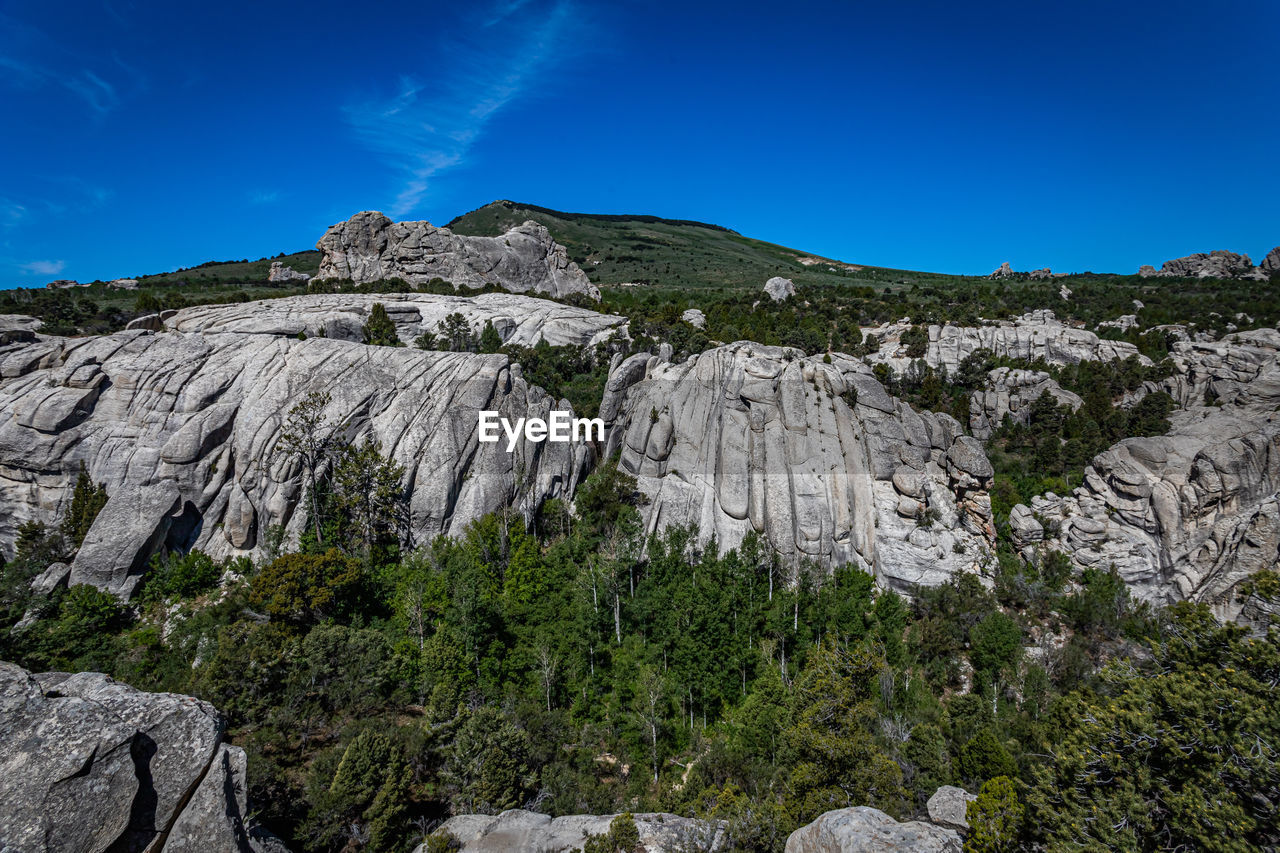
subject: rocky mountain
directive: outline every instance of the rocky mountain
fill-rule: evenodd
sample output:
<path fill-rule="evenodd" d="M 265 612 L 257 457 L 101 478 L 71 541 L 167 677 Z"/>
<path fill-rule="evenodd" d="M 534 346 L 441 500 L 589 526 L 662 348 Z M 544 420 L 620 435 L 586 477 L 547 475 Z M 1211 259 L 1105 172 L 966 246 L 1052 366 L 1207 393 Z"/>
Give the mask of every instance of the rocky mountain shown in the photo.
<path fill-rule="evenodd" d="M 1247 254 L 1240 254 L 1224 250 L 1216 250 L 1209 253 L 1197 253 L 1164 262 L 1159 270 L 1149 265 L 1143 265 L 1139 270 L 1139 276 L 1148 277 L 1227 278 L 1265 280 L 1276 271 L 1275 267 L 1276 261 L 1266 260 L 1262 267 L 1255 267 Z M 1273 250 L 1267 257 L 1271 259 L 1277 250 Z"/>
<path fill-rule="evenodd" d="M 979 444 L 949 416 L 917 411 L 886 393 L 865 364 L 850 356 L 807 357 L 795 350 L 740 342 L 709 350 L 678 365 L 642 353 L 620 362 L 611 373 L 600 411 L 606 423 L 606 456 L 620 451 L 620 467 L 636 476 L 649 501 L 645 511 L 649 529 L 692 523 L 726 549 L 737 545 L 750 530 L 762 534 L 792 567 L 806 558 L 824 566 L 854 563 L 895 588 L 941 583 L 955 572 L 973 570 L 982 562 L 993 540 L 989 497 L 992 469 Z"/>
<path fill-rule="evenodd" d="M 0 849 L 16 853 L 102 853 L 119 850 L 206 853 L 287 853 L 281 842 L 253 827 L 246 804 L 246 763 L 244 751 L 223 741 L 224 720 L 210 704 L 185 696 L 141 692 L 99 673 L 33 673 L 0 661 Z"/>
<path fill-rule="evenodd" d="M 316 245 L 323 254 L 316 280 L 347 279 L 360 283 L 398 278 L 417 285 L 439 278 L 457 287 L 480 288 L 492 283 L 515 293 L 536 292 L 562 297 L 580 293 L 599 300 L 599 291 L 576 264 L 570 260 L 564 247 L 555 242 L 546 228 L 534 222 L 525 222 L 496 237 L 465 237 L 423 221 L 395 223 L 381 213 L 365 211 L 329 228 Z"/>
<path fill-rule="evenodd" d="M 81 464 L 110 497 L 62 580 L 92 584 L 126 598 L 136 586 L 151 554 L 159 547 L 198 548 L 212 555 L 257 554 L 267 529 L 278 524 L 295 536 L 306 522 L 297 509 L 302 490 L 301 464 L 278 448 L 285 414 L 311 391 L 331 394 L 323 416 L 347 439 L 369 436 L 406 469 L 410 533 L 416 542 L 463 529 L 474 518 L 511 503 L 530 513 L 547 497 L 570 494 L 591 460 L 587 445 L 519 443 L 514 453 L 477 441 L 478 410 L 491 408 L 509 417 L 545 416 L 553 408 L 567 408 L 526 382 L 504 356 L 368 346 L 339 339 L 262 333 L 264 329 L 229 331 L 238 321 L 202 313 L 192 324 L 210 323 L 213 331 L 132 331 L 90 338 L 44 338 L 0 346 L 0 409 L 10 414 L 0 422 L 0 491 L 6 511 L 0 518 L 0 546 L 11 555 L 18 526 L 28 520 L 54 521 L 62 510 Z M 529 298 L 531 311 L 545 303 Z"/>

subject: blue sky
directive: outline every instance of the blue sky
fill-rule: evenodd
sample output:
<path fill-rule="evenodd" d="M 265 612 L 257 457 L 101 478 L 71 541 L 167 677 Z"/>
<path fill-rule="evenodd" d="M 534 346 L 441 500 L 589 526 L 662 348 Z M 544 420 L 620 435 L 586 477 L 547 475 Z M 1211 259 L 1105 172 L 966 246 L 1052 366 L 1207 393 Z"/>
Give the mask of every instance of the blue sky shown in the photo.
<path fill-rule="evenodd" d="M 1280 5 L 1273 0 L 1005 2 L 696 3 L 497 0 L 448 4 L 284 4 L 63 3 L 0 0 L 0 284 L 38 286 L 54 278 L 105 279 L 312 247 L 327 226 L 365 208 L 439 223 L 497 198 L 508 198 L 565 210 L 652 214 L 716 222 L 752 236 L 856 263 L 983 274 L 1007 259 L 1017 269 L 1126 271 L 1194 251 L 1227 248 L 1260 256 L 1280 241 L 1280 65 L 1275 61 Z"/>

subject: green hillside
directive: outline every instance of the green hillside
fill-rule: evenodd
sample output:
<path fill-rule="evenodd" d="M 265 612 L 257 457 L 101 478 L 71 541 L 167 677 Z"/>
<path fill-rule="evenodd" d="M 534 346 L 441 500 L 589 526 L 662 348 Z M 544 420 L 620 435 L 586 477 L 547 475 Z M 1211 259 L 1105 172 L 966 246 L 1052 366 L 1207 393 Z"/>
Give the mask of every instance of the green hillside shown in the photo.
<path fill-rule="evenodd" d="M 447 225 L 458 234 L 493 237 L 529 219 L 543 224 L 597 285 L 608 288 L 630 283 L 661 289 L 676 289 L 683 292 L 705 288 L 760 289 L 768 278 L 779 275 L 793 280 L 798 287 L 829 285 L 869 285 L 881 287 L 910 278 L 914 283 L 954 278 L 855 265 L 814 256 L 810 253 L 747 237 L 717 225 L 645 215 L 615 215 L 568 213 L 502 199 L 454 219 Z M 802 258 L 818 263 L 801 263 Z"/>

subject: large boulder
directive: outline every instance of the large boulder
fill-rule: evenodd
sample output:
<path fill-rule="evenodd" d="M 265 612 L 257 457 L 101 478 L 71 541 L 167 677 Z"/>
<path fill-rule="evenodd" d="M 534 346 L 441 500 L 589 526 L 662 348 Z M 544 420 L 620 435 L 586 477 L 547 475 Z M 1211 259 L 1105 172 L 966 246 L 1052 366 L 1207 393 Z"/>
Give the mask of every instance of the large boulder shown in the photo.
<path fill-rule="evenodd" d="M 297 511 L 304 490 L 301 463 L 280 447 L 282 425 L 289 410 L 313 390 L 332 396 L 323 413 L 326 423 L 343 426 L 338 437 L 355 442 L 371 436 L 405 471 L 409 536 L 422 543 L 439 534 L 458 535 L 473 519 L 510 504 L 531 516 L 544 498 L 569 496 L 594 456 L 588 444 L 519 441 L 511 454 L 502 443 L 478 442 L 478 412 L 491 409 L 512 421 L 569 408 L 528 383 L 506 357 L 363 345 L 341 340 L 257 334 L 132 331 L 91 338 L 54 338 L 0 348 L 0 547 L 11 555 L 19 526 L 30 519 L 54 524 L 65 510 L 81 464 L 109 496 L 72 564 L 70 583 L 88 583 L 124 598 L 132 594 L 153 551 L 196 547 L 216 557 L 261 554 L 266 531 L 279 524 L 292 541 L 303 531 L 305 513 Z"/>
<path fill-rule="evenodd" d="M 931 822 L 942 827 L 956 830 L 963 833 L 968 831 L 967 808 L 970 802 L 976 801 L 977 797 L 961 788 L 944 784 L 927 801 L 926 809 Z"/>
<path fill-rule="evenodd" d="M 620 468 L 635 476 L 649 503 L 643 509 L 649 529 L 695 523 L 704 539 L 714 535 L 721 549 L 736 547 L 751 530 L 762 535 L 790 567 L 808 559 L 828 567 L 852 562 L 885 584 L 908 592 L 915 584 L 940 584 L 956 572 L 977 570 L 988 554 L 993 535 L 989 495 L 992 471 L 981 448 L 950 416 L 917 411 L 888 394 L 861 360 L 838 353 L 813 358 L 791 349 L 739 342 L 706 351 L 679 365 L 646 355 L 633 356 L 614 367 L 599 412 L 606 425 L 606 456 L 618 451 Z"/>
<path fill-rule="evenodd" d="M 799 828 L 790 835 L 785 846 L 786 853 L 961 853 L 962 843 L 959 834 L 953 830 L 922 821 L 899 822 L 883 812 L 870 807 L 862 806 L 826 812 L 811 823 Z"/>
<path fill-rule="evenodd" d="M 201 853 L 251 853 L 255 848 L 244 802 L 244 752 L 222 742 L 224 721 L 210 705 L 185 695 L 143 693 L 97 673 L 47 673 L 34 675 L 14 665 L 0 662 L 0 831 L 0 850 L 28 852 L 102 853 L 108 850 L 197 850 Z"/>
<path fill-rule="evenodd" d="M 515 808 L 497 815 L 461 815 L 450 818 L 436 831 L 441 835 L 449 835 L 461 844 L 461 853 L 505 853 L 519 851 L 580 851 L 588 835 L 606 835 L 615 816 L 572 815 L 553 818 L 547 815 Z M 649 853 L 683 850 L 717 851 L 723 848 L 725 828 L 723 821 L 705 821 L 661 813 L 640 813 L 633 816 L 643 850 Z M 416 853 L 426 853 L 428 845 L 424 843 L 417 848 Z"/>
<path fill-rule="evenodd" d="M 1277 246 L 1269 252 L 1259 266 L 1259 269 L 1268 276 L 1274 276 L 1280 273 L 1280 246 Z"/>
<path fill-rule="evenodd" d="M 778 276 L 774 276 L 765 283 L 763 290 L 774 302 L 783 302 L 795 295 L 796 291 L 794 283 L 789 279 Z"/>
<path fill-rule="evenodd" d="M 480 288 L 492 283 L 513 293 L 538 292 L 561 298 L 580 292 L 598 301 L 599 291 L 544 226 L 530 220 L 497 237 L 462 236 L 424 221 L 394 222 L 381 213 L 365 211 L 329 228 L 316 245 L 323 254 L 316 280 L 347 279 L 360 283 L 396 278 L 418 285 L 439 278 L 457 287 Z"/>
<path fill-rule="evenodd" d="M 284 282 L 295 281 L 300 283 L 310 280 L 311 276 L 295 271 L 292 267 L 285 265 L 279 261 L 273 261 L 271 264 L 268 277 L 268 281 L 273 282 Z"/>
<path fill-rule="evenodd" d="M 615 336 L 625 339 L 628 335 L 628 319 L 533 297 L 502 293 L 490 293 L 466 296 L 408 293 L 372 294 L 322 294 L 318 293 L 246 303 L 198 306 L 179 310 L 161 321 L 163 327 L 183 332 L 261 334 L 295 337 L 325 337 L 358 342 L 363 341 L 363 328 L 375 303 L 383 305 L 402 342 L 410 345 L 423 332 L 437 333 L 446 316 L 460 313 L 477 334 L 487 321 L 492 323 L 506 345 L 531 346 L 543 340 L 553 346 L 593 346 Z"/>

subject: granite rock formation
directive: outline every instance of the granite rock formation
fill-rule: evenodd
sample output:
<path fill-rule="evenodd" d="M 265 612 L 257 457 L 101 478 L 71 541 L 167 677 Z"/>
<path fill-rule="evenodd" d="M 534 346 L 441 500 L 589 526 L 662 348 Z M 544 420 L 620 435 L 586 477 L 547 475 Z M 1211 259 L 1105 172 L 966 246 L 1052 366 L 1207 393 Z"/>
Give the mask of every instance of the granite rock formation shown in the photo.
<path fill-rule="evenodd" d="M 1079 396 L 1063 389 L 1046 372 L 1002 367 L 989 371 L 984 387 L 972 392 L 970 398 L 970 431 L 977 438 L 986 440 L 999 428 L 1005 416 L 1009 415 L 1014 423 L 1026 425 L 1029 421 L 1031 407 L 1042 393 L 1049 393 L 1059 405 L 1067 405 L 1074 411 L 1084 403 Z"/>
<path fill-rule="evenodd" d="M 266 840 L 260 839 L 249 824 L 245 800 L 245 757 L 243 751 L 222 741 L 224 722 L 211 705 L 187 696 L 143 693 L 97 673 L 30 673 L 15 665 L 0 663 L 0 849 L 24 853 L 51 851 L 102 853 L 109 850 L 194 851 L 201 853 L 262 853 Z"/>
<path fill-rule="evenodd" d="M 850 356 L 806 357 L 797 350 L 740 342 L 710 350 L 677 365 L 641 353 L 619 363 L 610 375 L 599 414 L 606 424 L 606 455 L 620 451 L 620 467 L 635 476 L 649 501 L 644 511 L 649 530 L 695 522 L 703 538 L 714 536 L 722 549 L 737 546 L 749 531 L 759 532 L 791 567 L 809 559 L 823 566 L 854 563 L 888 585 L 906 591 L 916 584 L 940 584 L 956 572 L 975 570 L 985 561 L 993 535 L 988 490 L 994 473 L 979 444 L 947 415 L 916 411 L 884 390 L 864 363 Z"/>
<path fill-rule="evenodd" d="M 774 302 L 782 302 L 794 296 L 796 292 L 795 285 L 791 280 L 778 276 L 774 276 L 765 283 L 763 290 Z"/>
<path fill-rule="evenodd" d="M 924 821 L 899 822 L 883 812 L 871 807 L 862 806 L 826 812 L 811 823 L 798 829 L 789 836 L 785 848 L 786 853 L 962 853 L 962 837 L 955 830 Z"/>
<path fill-rule="evenodd" d="M 1095 457 L 1086 471 L 1084 483 L 1069 496 L 1043 495 L 1013 509 L 1009 518 L 1014 540 L 1026 555 L 1043 546 L 1065 552 L 1077 566 L 1116 570 L 1136 597 L 1162 604 L 1184 599 L 1210 604 L 1220 619 L 1252 619 L 1238 593 L 1240 584 L 1257 571 L 1276 571 L 1280 563 L 1280 381 L 1280 364 L 1274 358 L 1253 377 L 1237 384 L 1224 380 L 1215 385 L 1229 392 L 1213 406 L 1196 405 L 1174 413 L 1167 436 L 1125 439 Z"/>
<path fill-rule="evenodd" d="M 511 851 L 562 851 L 581 850 L 587 836 L 607 834 L 614 816 L 571 815 L 552 818 L 547 815 L 515 808 L 497 815 L 457 815 L 448 820 L 436 831 L 441 835 L 449 834 L 461 844 L 460 853 L 507 853 Z M 723 848 L 725 827 L 722 821 L 705 821 L 659 813 L 638 813 L 633 816 L 643 850 L 649 853 L 683 850 L 717 851 Z M 427 853 L 426 843 L 417 848 L 415 853 Z"/>
<path fill-rule="evenodd" d="M 110 496 L 73 561 L 67 583 L 88 583 L 126 598 L 133 592 L 152 553 L 161 548 L 198 548 L 215 557 L 259 554 L 265 531 L 277 524 L 293 539 L 304 527 L 301 464 L 278 447 L 284 416 L 310 391 L 328 391 L 332 396 L 324 415 L 349 441 L 371 436 L 405 470 L 409 533 L 416 542 L 461 531 L 470 521 L 509 502 L 530 515 L 544 498 L 569 495 L 593 458 L 590 445 L 520 442 L 510 455 L 503 444 L 478 443 L 478 409 L 495 410 L 511 420 L 568 408 L 525 380 L 506 357 L 371 346 L 324 338 L 299 339 L 267 334 L 132 331 L 90 338 L 46 338 L 0 347 L 0 498 L 0 548 L 11 555 L 18 527 L 30 519 L 54 524 L 64 511 L 81 463 Z"/>
<path fill-rule="evenodd" d="M 695 308 L 685 309 L 681 316 L 681 320 L 699 329 L 704 329 L 706 325 L 706 318 L 704 312 Z"/>
<path fill-rule="evenodd" d="M 937 789 L 927 802 L 926 807 L 930 822 L 946 828 L 964 832 L 968 831 L 967 804 L 976 800 L 977 796 L 955 786 L 945 785 Z"/>
<path fill-rule="evenodd" d="M 273 282 L 285 282 L 290 281 L 305 282 L 310 280 L 311 276 L 297 271 L 279 261 L 273 261 L 271 264 L 268 277 L 268 281 Z"/>
<path fill-rule="evenodd" d="M 1263 378 L 1280 360 L 1280 331 L 1266 328 L 1228 334 L 1217 340 L 1191 340 L 1183 327 L 1158 327 L 1171 336 L 1180 337 L 1170 345 L 1170 358 L 1174 366 L 1174 373 L 1160 381 L 1145 383 L 1125 400 L 1126 404 L 1132 404 L 1148 393 L 1162 391 L 1168 393 L 1181 408 L 1216 401 L 1233 401 L 1240 397 L 1242 403 L 1249 395 L 1267 397 L 1280 393 L 1266 384 L 1271 380 Z"/>
<path fill-rule="evenodd" d="M 1064 365 L 1087 361 L 1108 361 L 1136 357 L 1144 364 L 1151 364 L 1150 360 L 1140 355 L 1134 345 L 1126 342 L 1103 340 L 1093 332 L 1069 326 L 1057 320 L 1053 312 L 1046 309 L 1031 312 L 1013 321 L 978 327 L 945 326 L 932 325 L 928 327 L 928 346 L 922 359 L 930 367 L 950 373 L 957 371 L 964 359 L 981 348 L 1001 357 L 1031 360 L 1041 358 L 1051 365 Z M 900 341 L 901 333 L 911 326 L 909 322 L 899 322 L 863 331 L 882 342 L 879 351 L 868 356 L 867 362 L 888 364 L 898 374 L 904 373 L 915 359 L 907 355 Z"/>
<path fill-rule="evenodd" d="M 1259 269 L 1269 277 L 1280 274 L 1280 246 L 1277 246 L 1269 252 L 1259 266 Z"/>
<path fill-rule="evenodd" d="M 492 323 L 506 345 L 532 346 L 542 340 L 553 346 L 592 346 L 615 336 L 627 338 L 628 322 L 625 317 L 600 313 L 539 298 L 501 293 L 489 293 L 472 296 L 391 293 L 387 294 L 310 294 L 255 302 L 200 306 L 179 310 L 161 318 L 161 327 L 189 333 L 215 333 L 260 334 L 295 337 L 301 335 L 359 342 L 363 340 L 363 328 L 375 303 L 383 304 L 402 342 L 410 345 L 423 332 L 436 332 L 446 317 L 459 312 L 477 334 L 487 321 Z"/>
<path fill-rule="evenodd" d="M 381 213 L 365 211 L 329 228 L 316 245 L 323 254 L 316 280 L 347 279 L 360 283 L 396 278 L 420 285 L 438 277 L 459 287 L 476 289 L 492 283 L 517 294 L 532 291 L 563 298 L 579 292 L 599 301 L 599 291 L 543 225 L 528 221 L 497 237 L 476 237 L 456 235 L 449 228 L 438 228 L 425 221 L 393 222 Z"/>
<path fill-rule="evenodd" d="M 1166 261 L 1158 271 L 1149 265 L 1140 266 L 1139 275 L 1145 277 L 1229 278 L 1266 280 L 1267 272 L 1254 266 L 1248 255 L 1222 250 L 1216 250 L 1209 253 L 1198 253 Z"/>

